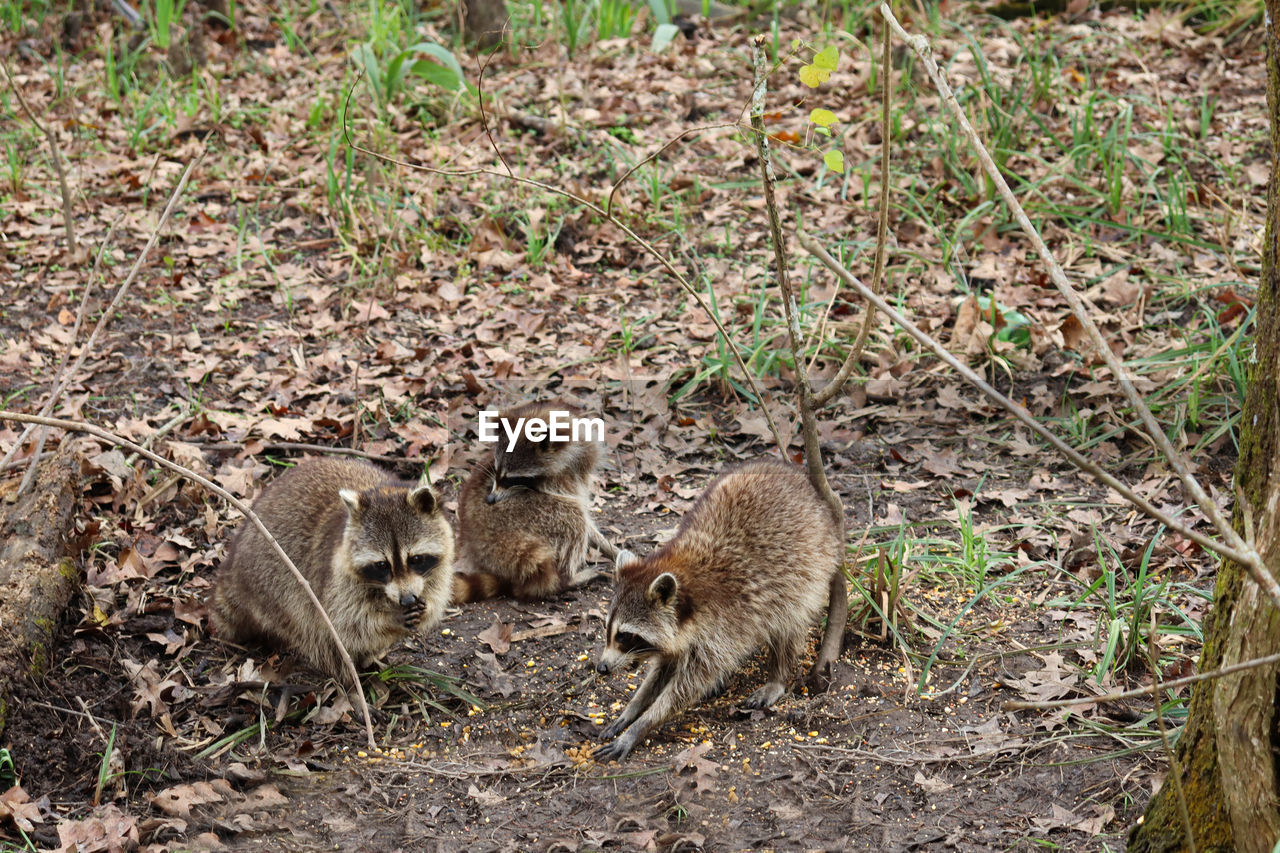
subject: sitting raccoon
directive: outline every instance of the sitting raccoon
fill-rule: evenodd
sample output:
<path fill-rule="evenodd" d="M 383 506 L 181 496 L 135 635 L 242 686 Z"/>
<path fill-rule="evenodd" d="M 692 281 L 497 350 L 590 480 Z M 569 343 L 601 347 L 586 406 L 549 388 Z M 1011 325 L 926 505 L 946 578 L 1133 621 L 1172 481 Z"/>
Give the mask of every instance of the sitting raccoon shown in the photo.
<path fill-rule="evenodd" d="M 303 462 L 268 485 L 252 508 L 308 581 L 356 665 L 363 668 L 403 638 L 437 623 L 448 602 L 454 546 L 453 533 L 429 485 L 398 482 L 369 463 L 353 460 L 326 459 Z M 220 569 L 209 614 L 217 636 L 241 644 L 258 643 L 295 652 L 311 669 L 340 678 L 345 668 L 329 632 L 302 587 L 258 529 L 246 520 L 238 529 Z"/>
<path fill-rule="evenodd" d="M 599 573 L 585 567 L 589 545 L 593 544 L 610 560 L 617 554 L 589 517 L 591 479 L 601 459 L 601 441 L 532 441 L 522 432 L 512 447 L 501 434 L 492 460 L 480 463 L 462 486 L 458 503 L 459 557 L 453 581 L 453 603 L 465 603 L 503 595 L 535 600 L 592 580 Z M 513 430 L 520 418 L 548 420 L 554 410 L 578 417 L 580 409 L 555 400 L 549 403 L 528 403 L 503 412 L 500 416 Z"/>
<path fill-rule="evenodd" d="M 762 646 L 769 650 L 768 680 L 745 701 L 748 708 L 770 707 L 782 696 L 804 650 L 807 634 L 827 604 L 834 629 L 841 632 L 848 613 L 843 574 L 843 523 L 810 484 L 803 469 L 783 462 L 752 462 L 730 470 L 714 481 L 684 517 L 673 539 L 643 560 L 624 550 L 617 559 L 615 589 L 606 624 L 606 645 L 596 669 L 605 674 L 636 659 L 648 661 L 647 676 L 619 718 L 600 735 L 611 742 L 595 750 L 597 761 L 623 759 L 646 734 L 674 714 L 712 694 Z M 837 634 L 832 655 L 839 655 Z"/>

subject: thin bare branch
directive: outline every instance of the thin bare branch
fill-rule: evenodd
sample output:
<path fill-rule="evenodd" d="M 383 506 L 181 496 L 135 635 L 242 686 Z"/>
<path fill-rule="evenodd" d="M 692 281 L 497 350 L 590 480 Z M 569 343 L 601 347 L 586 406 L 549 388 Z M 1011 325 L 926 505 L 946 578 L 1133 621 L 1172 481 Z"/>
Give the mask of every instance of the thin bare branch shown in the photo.
<path fill-rule="evenodd" d="M 1123 364 L 1110 348 L 1092 317 L 1096 311 L 1076 290 L 1032 223 L 972 126 L 931 54 L 930 44 L 924 36 L 907 34 L 887 4 L 881 3 L 880 13 L 893 29 L 916 53 L 952 115 L 960 126 L 987 174 L 1041 259 L 1053 282 L 1083 326 L 1100 357 L 1105 361 L 1121 390 L 1188 493 L 1226 542 L 1238 552 L 1251 557 L 1245 564 L 1254 578 L 1280 606 L 1280 585 L 1265 568 L 1257 554 L 1233 528 L 1191 472 L 1186 460 L 1174 447 L 1131 381 Z"/>
<path fill-rule="evenodd" d="M 161 231 L 166 223 L 192 172 L 201 161 L 206 151 L 203 147 L 199 154 L 187 165 L 166 204 L 158 221 L 142 251 L 139 255 L 125 280 L 118 289 L 110 304 L 106 307 L 73 365 L 57 383 L 39 412 L 43 416 L 49 416 L 68 386 L 93 351 L 98 338 L 109 323 L 149 254 L 158 240 Z M 0 469 L 11 459 L 14 452 L 25 443 L 34 428 L 32 421 L 0 463 Z M 30 477 L 24 477 L 25 483 Z"/>
<path fill-rule="evenodd" d="M 79 338 L 80 331 L 83 325 L 93 288 L 102 259 L 111 242 L 115 230 L 124 215 L 116 218 L 99 248 L 91 271 L 85 285 L 69 342 L 61 355 L 55 381 L 55 386 L 64 380 L 74 344 Z M 48 434 L 48 427 L 40 427 L 38 436 L 24 475 L 15 494 L 21 495 L 28 489 L 37 469 L 37 462 L 41 458 Z M 22 443 L 18 441 L 5 457 L 5 463 Z M 42 410 L 42 414 L 50 414 L 51 410 Z"/>
<path fill-rule="evenodd" d="M 167 459 L 135 443 L 94 425 L 82 422 L 0 410 L 0 419 L 54 427 L 69 431 L 86 433 L 141 456 L 190 480 L 222 498 L 242 513 L 247 520 L 259 530 L 303 588 L 337 646 L 351 681 L 352 688 L 363 716 L 369 748 L 376 746 L 371 717 L 355 665 L 340 638 L 329 616 L 307 580 L 257 515 L 250 507 L 222 487 L 191 470 Z"/>
<path fill-rule="evenodd" d="M 881 80 L 882 89 L 881 154 L 881 191 L 879 201 L 875 255 L 870 287 L 878 294 L 882 293 L 887 250 L 891 168 L 891 101 L 892 91 L 891 32 L 887 24 L 883 28 Z M 873 306 L 867 304 L 862 326 L 843 363 L 831 381 L 819 391 L 814 393 L 814 406 L 819 409 L 830 402 L 842 389 L 860 360 L 874 323 L 875 311 Z"/>
<path fill-rule="evenodd" d="M 1054 710 L 1082 705 L 1101 704 L 1129 699 L 1149 697 L 1153 689 L 1164 691 L 1176 689 L 1205 681 L 1214 680 L 1240 672 L 1264 666 L 1280 663 L 1280 653 L 1247 660 L 1211 671 L 1162 682 L 1157 682 L 1151 686 L 1093 696 L 1085 696 L 1068 699 L 1034 702 L 1011 700 L 1001 704 L 1001 709 L 1006 711 L 1027 710 Z"/>
<path fill-rule="evenodd" d="M 763 122 L 765 89 L 768 77 L 764 47 L 765 34 L 753 39 L 753 56 L 756 79 L 751 106 L 751 122 L 761 163 L 763 187 L 779 286 L 787 322 L 789 345 L 796 375 L 797 406 L 800 414 L 807 477 L 816 492 L 827 504 L 838 527 L 841 543 L 844 539 L 844 507 L 831 487 L 825 474 L 813 395 L 801 347 L 803 343 L 794 289 L 790 277 L 790 264 L 775 191 L 776 177 L 767 133 Z M 810 685 L 816 689 L 823 687 L 840 652 L 844 629 L 848 619 L 848 597 L 843 571 L 837 571 L 830 580 L 827 622 L 810 676 Z M 778 447 L 785 459 L 786 447 Z"/>
<path fill-rule="evenodd" d="M 613 185 L 607 198 L 604 208 L 607 216 L 612 216 L 612 212 L 614 199 L 619 189 L 630 177 L 633 173 L 643 166 L 659 157 L 670 148 L 688 136 L 712 130 L 739 126 L 738 122 L 696 127 L 685 131 L 667 141 L 664 145 L 629 168 Z"/>
<path fill-rule="evenodd" d="M 533 187 L 548 193 L 569 199 L 591 211 L 620 229 L 629 239 L 657 261 L 693 299 L 705 316 L 709 318 L 729 348 L 737 364 L 760 406 L 776 445 L 781 449 L 783 443 L 765 396 L 748 368 L 737 344 L 702 296 L 676 268 L 671 260 L 619 219 L 605 211 L 602 207 L 579 195 L 559 187 L 516 175 L 509 175 L 489 168 L 456 169 L 440 169 L 387 156 L 358 145 L 352 139 L 347 122 L 348 109 L 345 105 L 342 116 L 345 143 L 354 150 L 384 162 L 421 172 L 449 177 L 489 176 Z M 355 86 L 359 81 L 358 77 L 348 92 L 347 101 L 348 105 Z"/>
<path fill-rule="evenodd" d="M 8 82 L 28 118 L 45 137 L 50 147 L 53 164 L 60 186 L 64 220 L 69 252 L 75 254 L 78 247 L 75 231 L 70 191 L 56 138 L 51 131 L 40 122 L 26 100 L 11 73 L 6 62 L 0 62 Z"/>
<path fill-rule="evenodd" d="M 1085 457 L 1041 424 L 1021 405 L 1010 400 L 991 386 L 969 367 L 961 362 L 938 342 L 921 330 L 854 276 L 829 254 L 822 244 L 802 231 L 798 237 L 800 244 L 891 319 L 916 340 L 929 349 L 996 404 L 1008 411 L 1067 458 L 1072 464 L 1095 477 L 1143 512 L 1176 532 L 1207 549 L 1247 566 L 1258 556 L 1249 545 L 1245 550 L 1237 550 L 1194 530 L 1163 512 L 1138 495 L 1129 487 Z M 1272 598 L 1280 608 L 1280 594 Z"/>

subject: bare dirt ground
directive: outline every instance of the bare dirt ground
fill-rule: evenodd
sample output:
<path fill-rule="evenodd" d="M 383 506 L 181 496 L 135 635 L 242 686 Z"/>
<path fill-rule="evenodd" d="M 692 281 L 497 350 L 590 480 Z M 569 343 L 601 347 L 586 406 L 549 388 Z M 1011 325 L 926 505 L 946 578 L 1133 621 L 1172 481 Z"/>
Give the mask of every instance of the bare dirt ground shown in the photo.
<path fill-rule="evenodd" d="M 1008 698 L 1053 699 L 1151 683 L 1144 619 L 1158 614 L 1157 666 L 1170 676 L 1192 668 L 1215 564 L 1083 479 L 882 322 L 858 382 L 824 415 L 824 453 L 849 515 L 852 616 L 836 685 L 817 697 L 793 692 L 765 713 L 738 707 L 760 679 L 751 667 L 721 695 L 668 722 L 620 765 L 591 762 L 595 734 L 619 711 L 636 679 L 595 674 L 608 581 L 535 604 L 500 601 L 461 608 L 366 679 L 381 751 L 365 748 L 359 720 L 339 690 L 281 659 L 209 639 L 203 604 L 237 517 L 216 499 L 93 440 L 60 438 L 83 455 L 83 507 L 73 536 L 84 585 L 56 634 L 56 666 L 19 685 L 0 736 L 25 794 L 30 831 L 0 818 L 0 845 L 71 849 L 652 850 L 1117 849 L 1163 774 L 1159 725 L 1177 726 L 1176 696 L 1157 720 L 1150 701 L 1045 713 L 1002 711 Z M 673 283 L 614 228 L 545 195 L 452 177 L 424 176 L 345 156 L 335 120 L 350 76 L 352 38 L 321 8 L 292 19 L 246 4 L 233 37 L 208 25 L 207 66 L 193 78 L 224 100 L 140 123 L 148 87 L 170 86 L 158 49 L 138 68 L 133 97 L 111 94 L 103 47 L 115 24 L 101 11 L 71 40 L 56 14 L 0 40 L 11 70 L 57 131 L 72 166 L 81 238 L 95 245 L 114 229 L 103 270 L 115 287 L 155 226 L 161 201 L 186 162 L 206 156 L 157 249 L 56 413 L 109 426 L 251 498 L 279 463 L 327 447 L 356 448 L 413 477 L 427 460 L 447 501 L 476 454 L 474 410 L 519 396 L 563 394 L 607 415 L 611 453 L 597 490 L 600 527 L 637 552 L 667 536 L 704 484 L 726 464 L 772 452 L 762 416 L 714 369 L 677 404 L 672 392 L 722 358 L 713 328 Z M 1265 155 L 1258 45 L 1197 34 L 1173 16 L 1087 13 L 1079 19 L 1016 23 L 984 37 L 1000 86 L 1019 80 L 1021 48 L 1049 28 L 1057 39 L 1054 99 L 1030 105 L 1047 137 L 1070 138 L 1081 102 L 1109 92 L 1100 141 L 1125 108 L 1187 143 L 1187 234 L 1176 240 L 1142 207 L 1146 185 L 1131 163 L 1115 189 L 1134 214 L 1072 208 L 1080 218 L 1046 230 L 1074 278 L 1090 287 L 1113 345 L 1146 370 L 1140 381 L 1213 493 L 1229 502 L 1231 389 L 1215 356 L 1195 386 L 1203 407 L 1194 419 L 1183 396 L 1159 397 L 1202 365 L 1169 352 L 1214 353 L 1246 317 L 1261 201 L 1252 179 Z M 1186 505 L 1015 234 L 968 189 L 930 129 L 936 104 L 924 93 L 901 116 L 901 197 L 890 264 L 891 292 L 913 315 L 1039 415 L 1052 418 L 1149 499 L 1176 512 Z M 620 172 L 696 121 L 734 121 L 749 91 L 744 32 L 707 27 L 665 56 L 610 43 L 568 62 L 553 39 L 496 59 L 487 72 L 499 142 L 515 167 L 602 199 Z M 778 304 L 758 299 L 771 256 L 757 197 L 755 154 L 727 130 L 669 150 L 648 186 L 617 198 L 632 223 L 709 281 L 737 339 L 771 353 L 781 344 Z M 9 409 L 38 410 L 68 347 L 89 261 L 65 252 L 55 182 L 49 169 L 16 178 L 4 198 L 6 302 L 0 312 L 0 395 Z M 865 257 L 876 197 L 877 100 L 864 60 L 822 96 L 846 124 L 846 158 L 866 179 L 825 180 L 813 151 L 788 152 L 784 202 L 827 232 L 861 235 L 849 254 Z M 429 89 L 413 109 L 356 98 L 354 129 L 371 146 L 421 163 L 497 166 L 478 113 Z M 1057 148 L 1026 138 L 1008 166 L 1039 181 L 1031 195 L 1070 207 L 1079 201 Z M 847 336 L 860 307 L 798 258 L 810 320 Z M 1027 319 L 1028 342 L 1001 348 L 956 277 Z M 882 639 L 876 566 L 902 572 L 897 635 Z M 788 366 L 759 367 L 774 413 L 790 424 Z M 981 80 L 962 34 L 949 30 L 939 48 L 973 87 Z M 780 142 L 803 90 L 781 73 L 774 84 Z M 523 116 L 570 110 L 575 118 L 556 133 L 529 129 Z M 1153 159 L 1177 149 L 1143 136 L 1131 145 Z M 15 425 L 0 422 L 0 450 L 18 440 Z M 106 304 L 101 290 L 87 297 L 91 324 Z M 816 363 L 821 377 L 839 362 L 829 350 Z M 428 16 L 418 30 L 436 36 L 444 24 Z M 34 130 L 14 144 L 39 153 Z M 919 215 L 933 201 L 949 221 Z"/>

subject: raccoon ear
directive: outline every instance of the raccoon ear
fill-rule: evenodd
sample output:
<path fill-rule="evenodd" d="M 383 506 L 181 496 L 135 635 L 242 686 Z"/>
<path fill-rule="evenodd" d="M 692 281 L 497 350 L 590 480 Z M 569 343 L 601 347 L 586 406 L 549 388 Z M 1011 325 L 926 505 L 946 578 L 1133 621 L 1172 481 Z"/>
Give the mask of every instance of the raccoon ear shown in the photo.
<path fill-rule="evenodd" d="M 640 558 L 634 553 L 626 549 L 619 549 L 615 558 L 615 565 L 614 570 L 615 580 L 619 578 L 622 569 L 629 565 L 640 562 Z"/>
<path fill-rule="evenodd" d="M 435 511 L 437 507 L 436 497 L 428 484 L 424 481 L 410 489 L 407 495 L 407 502 L 410 507 L 423 514 L 429 514 Z"/>
<path fill-rule="evenodd" d="M 360 515 L 361 510 L 359 492 L 351 489 L 342 489 L 338 492 L 340 498 L 348 508 L 348 513 L 350 517 L 354 518 Z"/>
<path fill-rule="evenodd" d="M 664 572 L 654 579 L 648 588 L 647 597 L 652 602 L 667 606 L 674 602 L 678 589 L 678 582 L 675 576 L 669 572 Z"/>

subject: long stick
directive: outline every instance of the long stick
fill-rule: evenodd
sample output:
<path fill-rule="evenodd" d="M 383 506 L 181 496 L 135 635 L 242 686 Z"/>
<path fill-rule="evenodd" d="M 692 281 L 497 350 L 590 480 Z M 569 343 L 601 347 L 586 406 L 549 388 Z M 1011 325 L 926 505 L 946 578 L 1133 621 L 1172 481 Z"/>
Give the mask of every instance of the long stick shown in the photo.
<path fill-rule="evenodd" d="M 1129 487 L 1086 458 L 1041 424 L 1022 406 L 1006 397 L 991 386 L 969 367 L 958 360 L 938 342 L 921 330 L 835 260 L 820 243 L 802 231 L 798 238 L 801 245 L 915 339 L 934 353 L 996 404 L 1008 411 L 1065 456 L 1072 464 L 1095 477 L 1118 493 L 1137 508 L 1168 527 L 1205 548 L 1246 566 L 1261 559 L 1247 543 L 1241 551 L 1204 535 L 1177 521 L 1139 496 Z M 1280 595 L 1272 598 L 1280 608 Z"/>
<path fill-rule="evenodd" d="M 205 149 L 200 152 L 187 166 L 169 198 L 157 224 L 126 278 L 102 314 L 72 367 L 62 374 L 40 412 L 41 416 L 49 416 L 69 384 L 78 373 L 91 353 L 101 332 L 105 329 L 159 237 L 160 233 L 168 219 L 192 172 L 203 158 Z M 38 422 L 30 422 L 0 463 L 0 470 L 5 467 L 19 447 L 23 446 Z M 24 476 L 24 483 L 30 479 Z"/>
<path fill-rule="evenodd" d="M 457 170 L 436 168 L 391 157 L 358 145 L 353 141 L 347 124 L 348 106 L 355 84 L 349 92 L 342 116 L 345 141 L 353 150 L 387 163 L 418 171 L 449 177 L 466 177 L 482 175 L 512 181 L 569 199 L 583 206 L 620 229 L 631 240 L 660 264 L 694 300 L 700 309 L 711 321 L 727 345 L 761 407 L 768 426 L 780 453 L 785 456 L 785 448 L 766 399 L 734 340 L 700 294 L 676 268 L 671 260 L 609 211 L 579 195 L 559 187 L 516 175 L 485 168 L 461 169 Z"/>
<path fill-rule="evenodd" d="M 796 375 L 797 405 L 800 415 L 807 478 L 815 491 L 828 506 L 842 545 L 845 531 L 843 506 L 826 477 L 818 431 L 815 402 L 802 351 L 802 337 L 794 288 L 790 278 L 790 264 L 775 191 L 776 176 L 767 133 L 763 121 L 765 88 L 768 78 L 763 34 L 756 37 L 753 43 L 754 70 L 757 80 L 751 104 L 751 122 L 761 163 L 763 187 L 778 280 L 787 324 L 789 345 Z M 830 578 L 827 622 L 809 678 L 810 687 L 815 690 L 824 689 L 829 683 L 831 671 L 840 654 L 844 631 L 848 620 L 848 597 L 843 570 L 839 566 Z"/>
<path fill-rule="evenodd" d="M 369 748 L 375 748 L 376 742 L 370 712 L 364 697 L 358 670 L 340 638 L 329 616 L 309 583 L 261 520 L 249 506 L 215 483 L 187 468 L 171 461 L 141 446 L 94 425 L 76 421 L 0 410 L 0 419 L 54 427 L 70 431 L 87 433 L 137 454 L 194 482 L 221 497 L 242 513 L 264 536 L 304 590 L 336 644 L 351 681 L 363 717 Z"/>
<path fill-rule="evenodd" d="M 1280 607 L 1280 585 L 1265 567 L 1256 551 L 1236 532 L 1192 474 L 1184 457 L 1176 450 L 1132 383 L 1121 361 L 1111 350 L 1093 319 L 1090 308 L 1076 290 L 1032 223 L 966 116 L 944 76 L 932 57 L 929 42 L 924 36 L 907 34 L 887 4 L 881 3 L 880 11 L 885 20 L 920 58 L 927 73 L 942 97 L 943 102 L 956 120 L 973 148 L 984 169 L 1044 264 L 1050 278 L 1088 334 L 1096 350 L 1110 369 L 1118 385 L 1185 488 L 1205 515 L 1235 551 L 1250 559 L 1239 561 L 1248 568 L 1251 576 Z"/>

